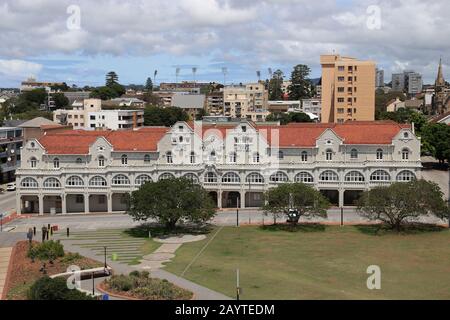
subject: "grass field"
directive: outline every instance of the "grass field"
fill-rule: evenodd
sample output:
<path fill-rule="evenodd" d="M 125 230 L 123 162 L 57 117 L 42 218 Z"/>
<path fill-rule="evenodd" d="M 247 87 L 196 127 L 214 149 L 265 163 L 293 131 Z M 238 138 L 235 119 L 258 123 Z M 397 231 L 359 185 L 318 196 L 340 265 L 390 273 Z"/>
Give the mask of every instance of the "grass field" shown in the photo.
<path fill-rule="evenodd" d="M 231 297 L 235 297 L 236 277 L 236 269 L 240 268 L 240 282 L 243 289 L 241 299 L 418 299 L 450 299 L 450 231 L 446 229 L 426 232 L 412 232 L 400 234 L 388 232 L 375 233 L 374 227 L 344 227 L 306 226 L 295 232 L 289 232 L 278 227 L 228 227 L 222 228 L 199 257 L 184 274 L 185 278 L 225 294 Z M 167 270 L 179 276 L 210 239 L 220 229 L 216 229 L 209 233 L 207 240 L 195 243 L 185 244 L 177 251 L 175 259 L 166 266 Z M 381 290 L 367 290 L 366 282 L 370 275 L 365 272 L 370 265 L 378 265 L 381 269 Z"/>

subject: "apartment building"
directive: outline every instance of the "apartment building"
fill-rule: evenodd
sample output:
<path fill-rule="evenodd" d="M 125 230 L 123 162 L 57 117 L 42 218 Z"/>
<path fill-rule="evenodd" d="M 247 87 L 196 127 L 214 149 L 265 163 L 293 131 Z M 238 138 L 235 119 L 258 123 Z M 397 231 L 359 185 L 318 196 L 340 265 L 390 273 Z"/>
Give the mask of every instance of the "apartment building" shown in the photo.
<path fill-rule="evenodd" d="M 21 128 L 15 127 L 0 127 L 0 165 L 1 169 L 0 174 L 0 182 L 5 183 L 10 182 L 15 180 L 15 172 L 20 165 L 21 158 L 20 151 L 23 144 L 23 133 Z"/>
<path fill-rule="evenodd" d="M 384 81 L 384 70 L 376 68 L 376 78 L 375 85 L 376 83 L 376 88 L 383 88 L 385 86 Z"/>
<path fill-rule="evenodd" d="M 205 110 L 205 95 L 189 94 L 178 94 L 178 93 L 173 96 L 171 103 L 171 106 L 183 109 L 187 113 L 191 119 L 195 120 L 197 115 L 200 114 L 201 110 Z"/>
<path fill-rule="evenodd" d="M 348 122 L 344 124 L 294 124 L 283 126 L 272 124 L 257 125 L 243 119 L 240 123 L 228 123 L 178 122 L 171 128 L 153 127 L 127 131 L 73 131 L 57 134 L 48 134 L 38 139 L 28 141 L 21 150 L 22 158 L 21 166 L 17 171 L 17 213 L 52 214 L 88 213 L 97 212 L 124 212 L 127 208 L 126 195 L 145 183 L 175 177 L 185 177 L 204 186 L 219 208 L 253 208 L 263 206 L 263 192 L 284 182 L 302 182 L 319 190 L 336 206 L 352 206 L 362 192 L 377 186 L 385 186 L 397 181 L 408 181 L 421 178 L 420 140 L 416 137 L 410 125 L 402 125 L 392 122 Z"/>
<path fill-rule="evenodd" d="M 270 114 L 267 109 L 268 93 L 263 82 L 253 83 L 243 85 L 232 85 L 224 87 L 224 115 L 236 118 L 246 119 L 254 121 L 265 121 L 265 118 Z"/>
<path fill-rule="evenodd" d="M 64 84 L 65 83 L 52 82 L 48 82 L 38 81 L 34 78 L 29 78 L 24 81 L 21 84 L 20 90 L 21 92 L 26 91 L 30 91 L 36 89 L 45 89 L 49 91 L 51 87 L 58 86 L 63 86 Z"/>
<path fill-rule="evenodd" d="M 421 93 L 423 89 L 423 82 L 422 75 L 416 72 L 412 71 L 404 71 L 406 72 L 392 74 L 392 91 L 401 92 L 405 92 L 411 95 L 415 95 Z"/>
<path fill-rule="evenodd" d="M 339 55 L 321 55 L 322 75 L 322 112 L 321 121 L 324 123 L 343 123 L 348 120 L 353 121 L 373 121 L 375 117 L 375 62 L 371 61 L 363 61 L 348 57 L 344 57 Z"/>
<path fill-rule="evenodd" d="M 73 109 L 69 110 L 60 109 L 53 112 L 54 121 L 64 125 L 71 125 L 75 129 L 98 130 L 104 130 L 108 129 L 112 130 L 125 129 L 133 129 L 144 126 L 144 110 L 102 110 L 102 101 L 99 99 L 85 99 L 82 104 L 74 104 Z"/>
<path fill-rule="evenodd" d="M 220 116 L 224 114 L 224 95 L 223 91 L 218 91 L 207 94 L 206 99 L 206 111 L 212 116 Z"/>

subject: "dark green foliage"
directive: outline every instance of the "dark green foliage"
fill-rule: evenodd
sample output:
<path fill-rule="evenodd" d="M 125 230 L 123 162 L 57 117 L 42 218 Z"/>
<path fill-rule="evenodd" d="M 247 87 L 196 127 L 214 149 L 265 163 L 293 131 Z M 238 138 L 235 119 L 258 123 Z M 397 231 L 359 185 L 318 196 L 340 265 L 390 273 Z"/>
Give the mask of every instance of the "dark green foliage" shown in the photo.
<path fill-rule="evenodd" d="M 380 220 L 393 229 L 400 231 L 403 225 L 409 223 L 414 222 L 427 215 L 432 215 L 441 218 L 447 217 L 448 211 L 447 205 L 443 199 L 443 194 L 437 184 L 423 180 L 415 180 L 407 183 L 401 182 L 395 183 L 387 187 L 376 187 L 369 191 L 364 192 L 358 202 L 358 210 L 361 215 L 371 220 Z"/>
<path fill-rule="evenodd" d="M 163 108 L 158 107 L 154 106 L 149 106 L 144 111 L 144 126 L 164 126 L 168 127 L 173 125 L 179 121 L 189 121 L 189 116 L 185 111 L 180 108 L 173 107 Z"/>
<path fill-rule="evenodd" d="M 64 257 L 65 254 L 63 246 L 59 241 L 50 240 L 36 245 L 31 246 L 27 254 L 29 258 L 35 259 L 52 261 L 60 257 Z"/>
<path fill-rule="evenodd" d="M 53 101 L 55 102 L 55 106 L 59 109 L 62 109 L 68 107 L 69 103 L 69 99 L 62 93 L 57 93 L 52 95 Z"/>
<path fill-rule="evenodd" d="M 291 79 L 290 77 L 291 84 L 288 88 L 289 100 L 301 100 L 307 98 L 311 98 L 314 93 L 314 88 L 309 78 L 310 72 L 311 72 L 310 68 L 306 65 L 298 64 L 300 65 L 295 66 L 291 74 Z"/>
<path fill-rule="evenodd" d="M 27 298 L 30 300 L 93 300 L 95 299 L 75 289 L 70 289 L 67 287 L 67 283 L 66 279 L 62 278 L 58 278 L 52 279 L 46 276 L 38 280 L 32 285 L 27 294 Z"/>
<path fill-rule="evenodd" d="M 269 95 L 269 100 L 273 101 L 282 100 L 283 98 L 282 86 L 284 78 L 283 72 L 281 70 L 277 70 L 273 73 L 272 80 L 271 78 L 268 85 Z"/>
<path fill-rule="evenodd" d="M 214 204 L 205 189 L 199 185 L 193 183 L 187 179 L 182 178 L 178 179 L 169 179 L 156 182 L 150 182 L 143 185 L 139 190 L 132 192 L 129 201 L 129 207 L 128 214 L 133 217 L 135 221 L 145 221 L 151 218 L 156 219 L 161 223 L 165 225 L 167 229 L 173 230 L 180 219 L 184 219 L 196 223 L 203 223 L 212 218 L 215 214 Z"/>
<path fill-rule="evenodd" d="M 285 125 L 289 123 L 310 123 L 314 121 L 306 114 L 304 113 L 271 113 L 266 119 L 266 121 L 280 121 L 280 125 Z"/>

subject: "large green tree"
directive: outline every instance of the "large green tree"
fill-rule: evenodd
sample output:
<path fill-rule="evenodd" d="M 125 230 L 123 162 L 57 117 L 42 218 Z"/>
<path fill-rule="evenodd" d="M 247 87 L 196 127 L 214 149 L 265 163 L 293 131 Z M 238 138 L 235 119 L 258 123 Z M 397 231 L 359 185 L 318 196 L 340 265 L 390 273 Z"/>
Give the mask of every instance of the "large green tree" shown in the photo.
<path fill-rule="evenodd" d="M 425 145 L 427 151 L 438 160 L 441 162 L 448 161 L 450 164 L 450 126 L 443 124 L 430 123 L 423 126 L 420 133 L 422 140 L 423 148 Z"/>
<path fill-rule="evenodd" d="M 291 79 L 290 77 L 291 85 L 288 86 L 289 100 L 300 100 L 310 98 L 312 97 L 314 89 L 309 77 L 311 70 L 307 65 L 300 64 L 295 66 L 291 74 Z"/>
<path fill-rule="evenodd" d="M 163 108 L 155 106 L 150 106 L 144 109 L 144 126 L 164 126 L 169 127 L 173 125 L 179 121 L 189 121 L 189 116 L 184 110 L 180 108 L 174 107 Z"/>
<path fill-rule="evenodd" d="M 145 90 L 146 88 L 147 92 L 152 92 L 153 90 L 153 82 L 151 78 L 149 76 L 146 81 Z"/>
<path fill-rule="evenodd" d="M 105 78 L 105 85 L 108 86 L 112 86 L 114 84 L 118 84 L 119 82 L 119 78 L 116 72 L 112 71 L 108 72 Z"/>
<path fill-rule="evenodd" d="M 61 109 L 65 108 L 69 106 L 69 99 L 62 93 L 55 93 L 57 94 L 53 94 L 52 97 L 56 107 L 59 109 Z"/>
<path fill-rule="evenodd" d="M 437 184 L 423 180 L 414 180 L 410 182 L 398 182 L 386 187 L 382 186 L 373 188 L 372 190 L 364 192 L 358 202 L 358 210 L 362 216 L 374 221 L 379 220 L 399 232 L 406 223 L 418 221 L 421 217 L 432 215 L 441 218 L 447 217 L 448 211 L 446 203 L 443 199 L 443 194 Z"/>
<path fill-rule="evenodd" d="M 173 230 L 176 226 L 177 222 L 182 219 L 195 223 L 203 223 L 211 219 L 215 214 L 215 205 L 206 190 L 198 184 L 194 183 L 190 180 L 183 178 L 177 179 L 173 178 L 154 182 L 149 182 L 143 185 L 139 190 L 132 192 L 129 201 L 129 208 L 128 213 L 135 221 L 145 221 L 149 219 L 156 219 L 168 229 Z"/>
<path fill-rule="evenodd" d="M 278 217 L 287 215 L 289 209 L 296 209 L 301 217 L 311 218 L 317 216 L 327 218 L 327 210 L 330 206 L 329 201 L 317 190 L 305 184 L 299 183 L 286 183 L 278 186 L 267 191 L 264 196 L 265 202 L 263 209 L 266 214 L 273 214 L 275 224 Z"/>
<path fill-rule="evenodd" d="M 289 123 L 310 123 L 314 121 L 306 114 L 301 112 L 297 113 L 273 113 L 269 114 L 266 118 L 266 121 L 280 121 L 280 125 L 285 125 Z"/>
<path fill-rule="evenodd" d="M 268 85 L 269 93 L 269 100 L 273 101 L 282 100 L 283 98 L 282 86 L 284 78 L 284 74 L 281 70 L 277 70 L 273 73 L 272 80 L 271 78 Z"/>

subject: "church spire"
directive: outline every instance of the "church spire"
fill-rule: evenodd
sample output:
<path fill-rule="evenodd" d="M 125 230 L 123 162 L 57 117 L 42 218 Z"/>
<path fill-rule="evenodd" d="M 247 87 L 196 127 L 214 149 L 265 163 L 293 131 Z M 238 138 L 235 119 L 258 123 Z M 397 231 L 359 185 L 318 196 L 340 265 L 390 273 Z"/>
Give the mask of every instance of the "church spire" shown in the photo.
<path fill-rule="evenodd" d="M 442 64 L 442 58 L 440 58 L 438 73 L 436 81 L 436 85 L 439 86 L 445 86 L 445 80 L 443 75 Z"/>

